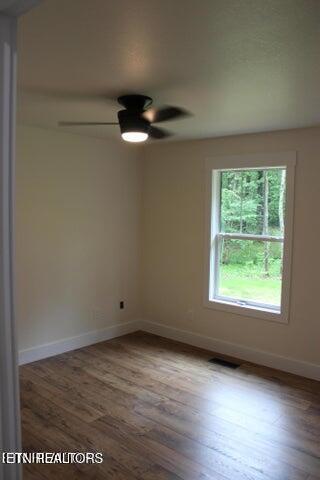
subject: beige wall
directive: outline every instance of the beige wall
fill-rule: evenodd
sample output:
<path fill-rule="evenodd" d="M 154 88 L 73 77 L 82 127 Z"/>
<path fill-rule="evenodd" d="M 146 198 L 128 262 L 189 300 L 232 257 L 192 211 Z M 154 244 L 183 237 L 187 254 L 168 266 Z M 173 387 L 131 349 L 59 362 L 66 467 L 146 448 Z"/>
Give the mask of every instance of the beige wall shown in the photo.
<path fill-rule="evenodd" d="M 319 316 L 320 266 L 319 246 L 320 242 L 320 129 L 313 128 L 262 134 L 246 135 L 207 140 L 170 143 L 155 143 L 146 147 L 144 151 L 143 238 L 143 273 L 142 288 L 145 319 L 161 323 L 252 348 L 319 364 L 320 360 L 320 320 Z M 252 152 L 275 152 L 284 150 L 296 150 L 297 154 L 291 301 L 289 325 L 279 324 L 205 308 L 203 304 L 204 272 L 204 159 L 209 156 L 225 154 L 240 154 Z"/>
<path fill-rule="evenodd" d="M 17 134 L 16 202 L 16 299 L 19 345 L 20 350 L 29 348 L 131 320 L 136 318 L 140 310 L 139 268 L 140 260 L 141 163 L 137 156 L 137 147 L 130 148 L 123 143 L 103 140 L 29 127 L 19 127 Z M 125 300 L 125 310 L 119 310 L 119 299 Z"/>
<path fill-rule="evenodd" d="M 142 318 L 248 347 L 319 364 L 320 360 L 320 326 L 318 302 L 320 259 L 319 251 L 320 217 L 317 210 L 320 203 L 320 129 L 308 129 L 220 138 L 208 140 L 168 143 L 154 143 L 144 147 L 143 154 L 135 146 L 30 127 L 19 127 L 17 144 L 16 219 L 16 272 L 18 333 L 20 350 L 66 338 L 131 320 Z M 204 158 L 214 155 L 297 150 L 291 308 L 289 325 L 284 325 L 203 308 L 204 265 Z M 119 299 L 126 301 L 126 310 L 118 310 Z M 144 222 L 141 230 L 141 210 Z M 141 265 L 142 274 L 140 303 Z"/>

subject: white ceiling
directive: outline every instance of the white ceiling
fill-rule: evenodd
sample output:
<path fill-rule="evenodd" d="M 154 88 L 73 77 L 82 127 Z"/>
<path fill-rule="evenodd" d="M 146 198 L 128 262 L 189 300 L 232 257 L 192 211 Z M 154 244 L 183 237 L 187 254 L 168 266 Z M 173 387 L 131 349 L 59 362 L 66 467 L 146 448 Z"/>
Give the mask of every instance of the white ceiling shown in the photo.
<path fill-rule="evenodd" d="M 186 108 L 193 113 L 193 117 L 163 125 L 175 133 L 175 138 L 196 138 L 315 125 L 320 123 L 320 0 L 58 0 L 45 0 L 41 5 L 20 19 L 18 39 L 19 57 L 19 101 L 18 118 L 21 123 L 56 128 L 58 120 L 93 121 L 114 121 L 119 107 L 111 99 L 122 93 L 142 93 L 152 96 L 156 104 L 172 104 Z M 67 131 L 96 136 L 120 135 L 117 126 L 72 128 Z"/>

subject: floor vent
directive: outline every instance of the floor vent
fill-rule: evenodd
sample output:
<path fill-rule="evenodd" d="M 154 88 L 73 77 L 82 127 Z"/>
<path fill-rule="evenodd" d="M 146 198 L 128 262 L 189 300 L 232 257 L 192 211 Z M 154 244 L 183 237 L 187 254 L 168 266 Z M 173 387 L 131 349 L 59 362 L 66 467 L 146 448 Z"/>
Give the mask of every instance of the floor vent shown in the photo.
<path fill-rule="evenodd" d="M 217 364 L 218 365 L 232 369 L 235 369 L 239 367 L 240 365 L 240 364 L 229 361 L 216 357 L 209 359 L 209 363 Z"/>

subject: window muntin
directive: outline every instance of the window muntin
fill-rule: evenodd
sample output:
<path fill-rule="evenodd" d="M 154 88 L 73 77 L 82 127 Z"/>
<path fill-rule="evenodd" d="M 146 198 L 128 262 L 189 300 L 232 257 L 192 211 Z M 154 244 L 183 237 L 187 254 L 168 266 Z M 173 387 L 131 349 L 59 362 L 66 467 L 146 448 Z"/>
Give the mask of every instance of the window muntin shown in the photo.
<path fill-rule="evenodd" d="M 211 266 L 210 285 L 210 300 L 222 300 L 241 306 L 248 306 L 280 313 L 283 270 L 283 254 L 285 223 L 286 167 L 274 167 L 272 168 L 252 168 L 217 170 L 213 172 L 213 181 L 216 191 L 212 204 Z"/>

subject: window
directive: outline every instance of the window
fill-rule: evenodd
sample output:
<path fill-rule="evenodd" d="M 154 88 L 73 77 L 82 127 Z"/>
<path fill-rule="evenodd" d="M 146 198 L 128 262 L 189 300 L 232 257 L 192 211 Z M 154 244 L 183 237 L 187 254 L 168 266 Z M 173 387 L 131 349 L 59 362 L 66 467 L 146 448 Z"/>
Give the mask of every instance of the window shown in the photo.
<path fill-rule="evenodd" d="M 211 307 L 287 323 L 289 303 L 291 240 L 293 201 L 293 179 L 295 159 L 295 153 L 286 152 L 281 154 L 261 155 L 253 155 L 234 157 L 220 157 L 208 160 L 208 224 L 208 242 L 206 296 L 206 304 Z"/>

